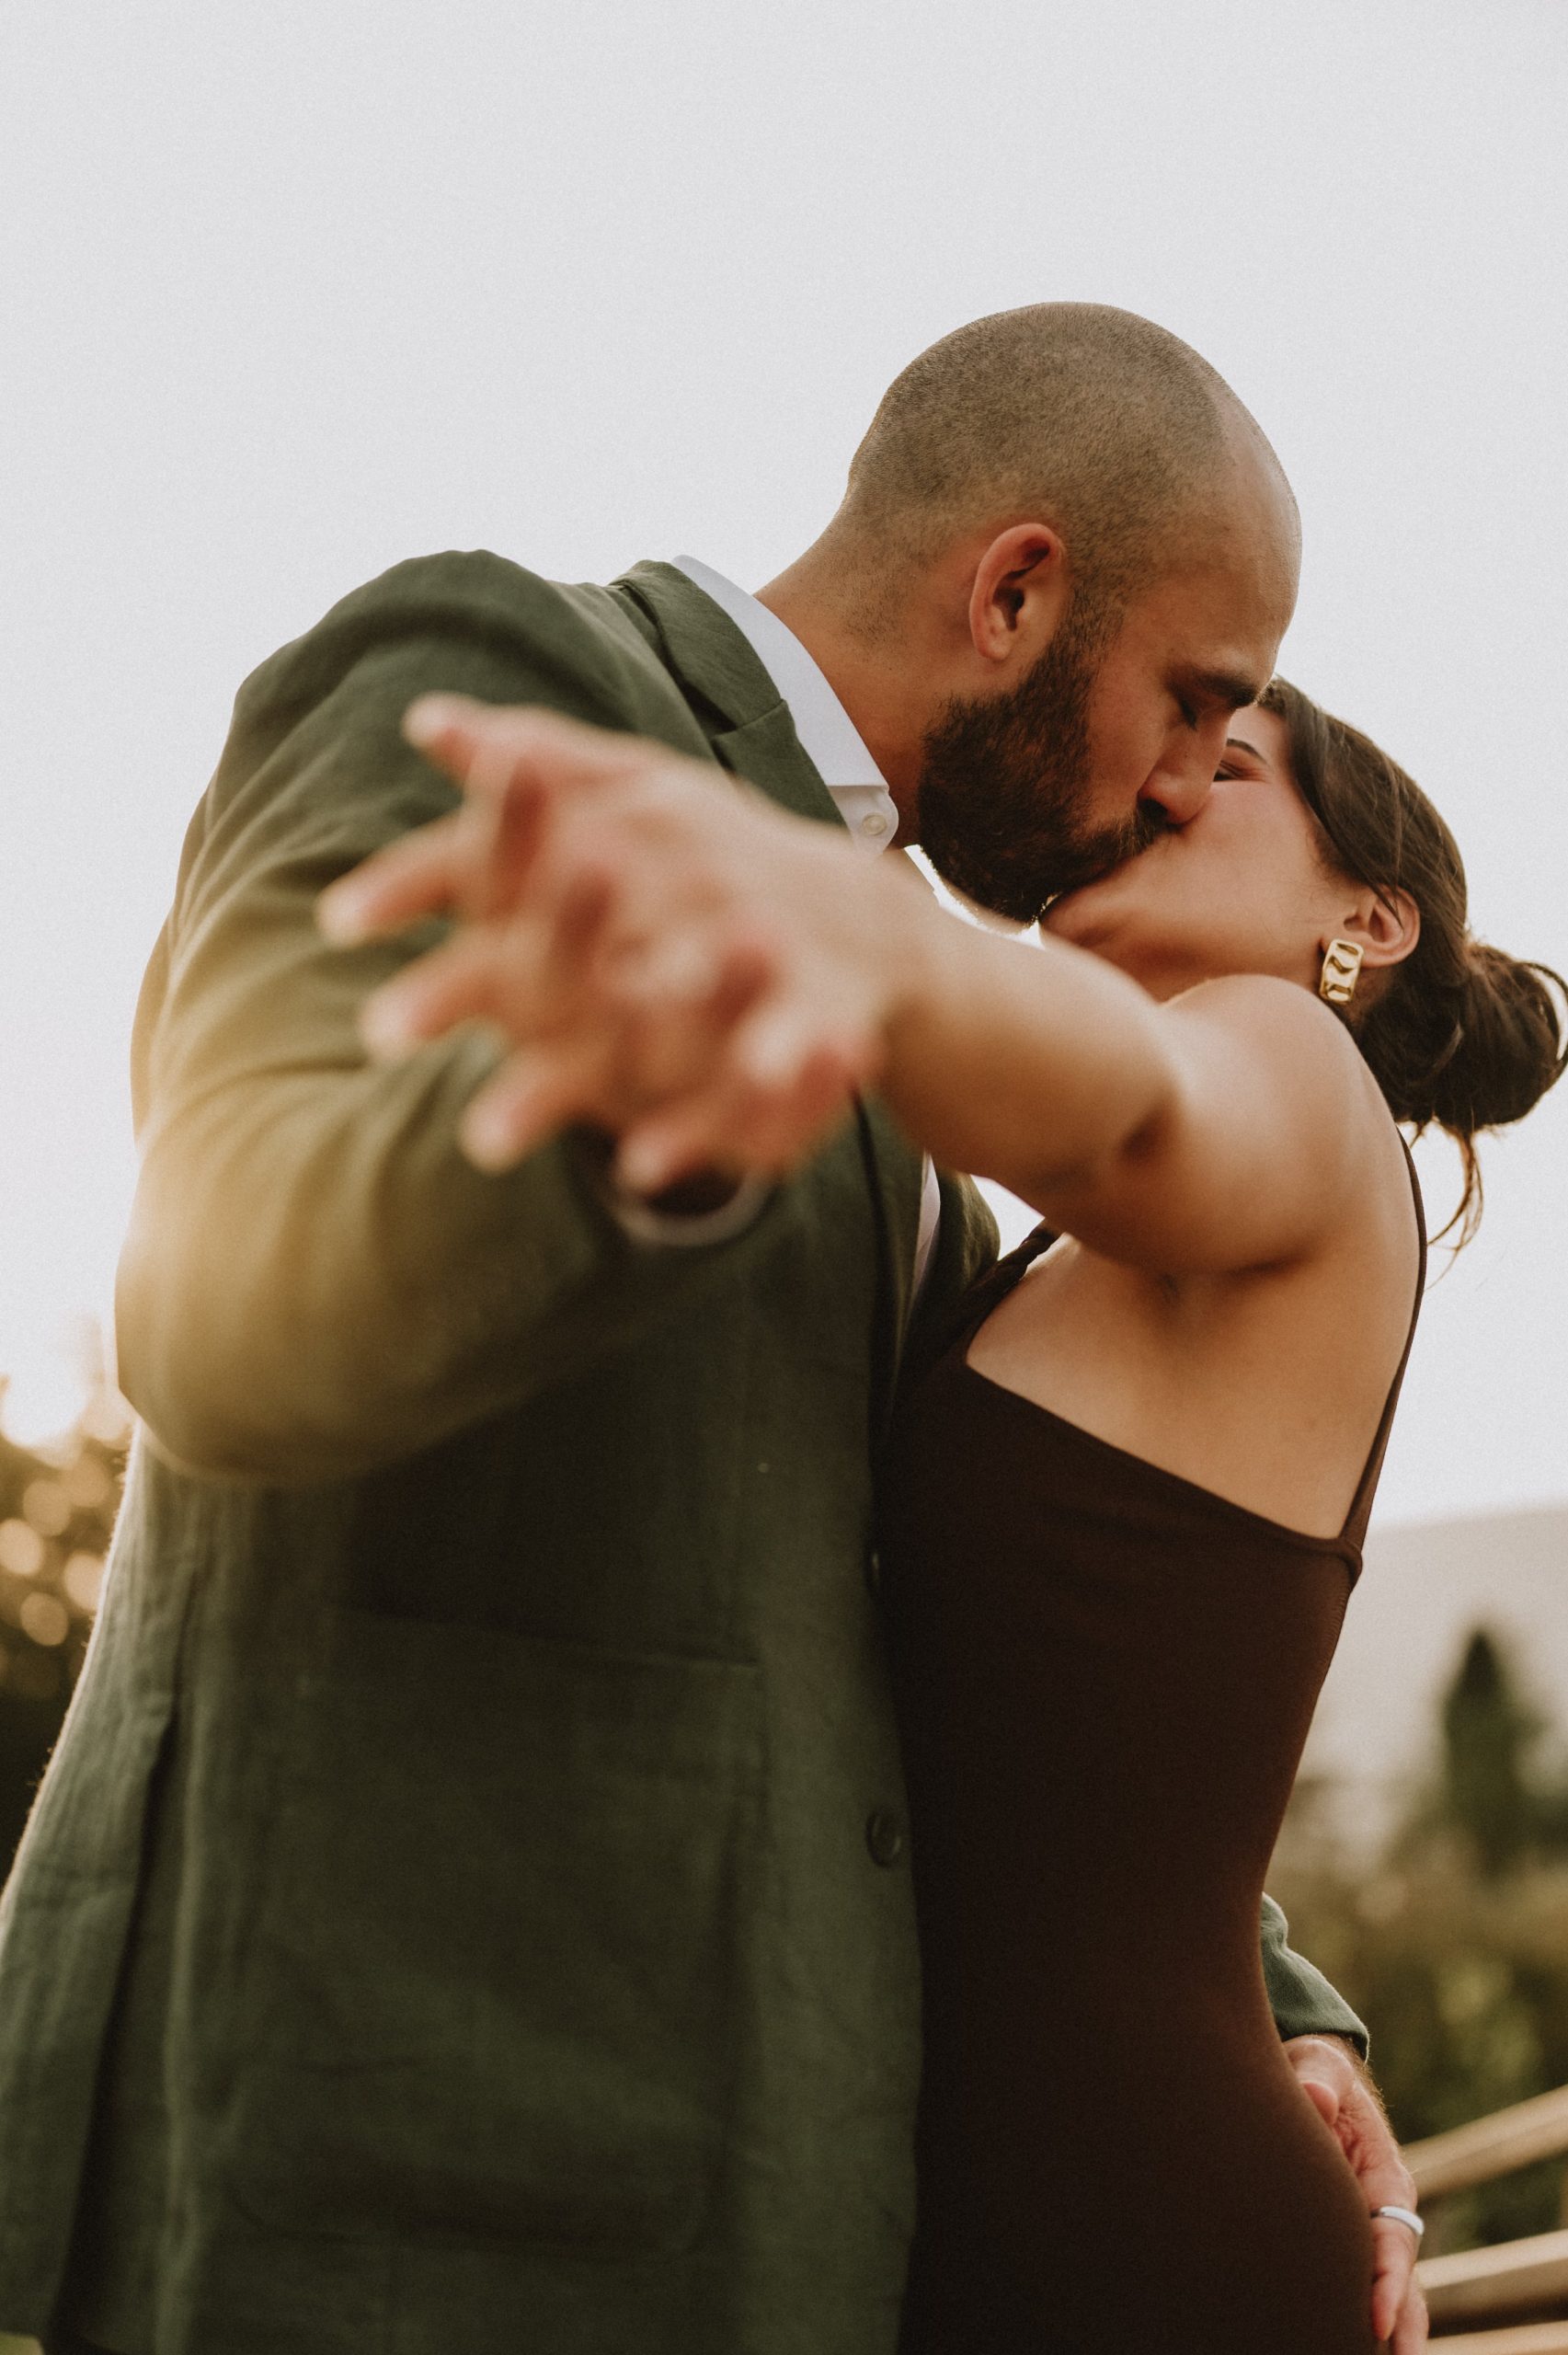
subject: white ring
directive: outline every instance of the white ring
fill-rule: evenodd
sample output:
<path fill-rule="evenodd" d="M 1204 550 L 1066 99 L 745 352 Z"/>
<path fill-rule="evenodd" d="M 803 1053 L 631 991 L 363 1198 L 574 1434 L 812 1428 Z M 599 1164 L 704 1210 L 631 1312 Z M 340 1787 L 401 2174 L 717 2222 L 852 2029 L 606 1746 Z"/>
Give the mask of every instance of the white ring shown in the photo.
<path fill-rule="evenodd" d="M 1425 2220 L 1413 2211 L 1397 2205 L 1383 2205 L 1372 2211 L 1374 2217 L 1386 2217 L 1405 2226 L 1413 2234 L 1418 2245 L 1424 2237 L 1425 2227 Z"/>

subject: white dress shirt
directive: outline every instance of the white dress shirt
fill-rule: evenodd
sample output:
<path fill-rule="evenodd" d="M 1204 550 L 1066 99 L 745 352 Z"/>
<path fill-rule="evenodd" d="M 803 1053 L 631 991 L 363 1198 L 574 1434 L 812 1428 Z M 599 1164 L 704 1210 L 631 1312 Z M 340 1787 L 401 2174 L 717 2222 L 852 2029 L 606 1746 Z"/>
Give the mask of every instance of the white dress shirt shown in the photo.
<path fill-rule="evenodd" d="M 676 567 L 723 610 L 745 637 L 786 705 L 800 744 L 822 778 L 856 844 L 873 856 L 892 846 L 898 826 L 898 813 L 886 781 L 840 698 L 808 649 L 778 616 L 757 599 L 698 559 L 684 556 L 675 559 Z M 914 1274 L 916 1292 L 924 1282 L 940 1223 L 940 1187 L 929 1155 L 924 1158 Z"/>
<path fill-rule="evenodd" d="M 892 844 L 898 827 L 898 812 L 879 769 L 831 685 L 807 649 L 779 617 L 754 597 L 695 557 L 675 558 L 676 567 L 724 611 L 749 641 L 788 709 L 800 744 L 824 781 L 857 845 L 876 856 Z"/>

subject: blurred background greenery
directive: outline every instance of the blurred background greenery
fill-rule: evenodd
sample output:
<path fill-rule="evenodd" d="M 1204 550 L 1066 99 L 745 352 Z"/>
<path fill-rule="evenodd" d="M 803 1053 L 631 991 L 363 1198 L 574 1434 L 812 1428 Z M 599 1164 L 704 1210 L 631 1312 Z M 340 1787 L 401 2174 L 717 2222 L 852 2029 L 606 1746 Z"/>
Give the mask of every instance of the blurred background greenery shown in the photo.
<path fill-rule="evenodd" d="M 130 1421 L 122 1403 L 106 1383 L 98 1383 L 76 1425 L 59 1446 L 40 1453 L 0 1436 L 0 1875 L 7 1870 L 42 1770 L 58 1736 L 94 1622 L 124 1474 Z M 0 2355 L 38 2355 L 34 2342 L 0 2334 Z"/>
<path fill-rule="evenodd" d="M 1292 1938 L 1354 2003 L 1372 2030 L 1374 2066 L 1402 2142 L 1412 2142 L 1568 2083 L 1568 1775 L 1554 1726 L 1525 1698 L 1518 1664 L 1496 1633 L 1478 1626 L 1463 1638 L 1436 1715 L 1427 1773 L 1415 1781 L 1370 1855 L 1347 1840 L 1329 1791 L 1307 1777 L 1299 1784 L 1269 1879 L 1290 1921 Z M 1443 2201 L 1425 2253 L 1552 2230 L 1565 2222 L 1563 2162 L 1559 2158 Z"/>
<path fill-rule="evenodd" d="M 0 1436 L 0 1869 L 8 1867 L 40 1775 L 59 1731 L 93 1624 L 125 1466 L 130 1421 L 122 1403 L 106 1384 L 99 1384 L 67 1438 L 45 1453 Z"/>

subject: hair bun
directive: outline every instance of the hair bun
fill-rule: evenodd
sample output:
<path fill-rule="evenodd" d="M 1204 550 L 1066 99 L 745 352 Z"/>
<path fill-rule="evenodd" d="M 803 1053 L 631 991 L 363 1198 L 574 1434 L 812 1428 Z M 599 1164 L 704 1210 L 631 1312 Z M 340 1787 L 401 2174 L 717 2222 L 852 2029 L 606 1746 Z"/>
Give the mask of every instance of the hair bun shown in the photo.
<path fill-rule="evenodd" d="M 1475 1231 L 1483 1195 L 1474 1136 L 1523 1118 L 1562 1074 L 1568 1060 L 1568 984 L 1548 967 L 1516 959 L 1475 940 L 1470 931 L 1465 871 L 1453 834 L 1416 782 L 1363 733 L 1328 714 L 1287 681 L 1276 678 L 1259 700 L 1286 724 L 1292 781 L 1322 834 L 1324 863 L 1335 875 L 1369 887 L 1391 908 L 1403 896 L 1420 912 L 1419 936 L 1349 1015 L 1350 1027 L 1396 1120 L 1420 1131 L 1436 1122 L 1457 1142 L 1464 1168 L 1464 1194 L 1444 1234 L 1457 1229 L 1460 1245 Z"/>
<path fill-rule="evenodd" d="M 1562 1074 L 1568 1060 L 1568 986 L 1551 968 L 1514 958 L 1471 937 L 1466 942 L 1464 975 L 1454 1036 L 1429 1073 L 1431 1115 L 1445 1128 L 1461 1138 L 1523 1119 Z"/>

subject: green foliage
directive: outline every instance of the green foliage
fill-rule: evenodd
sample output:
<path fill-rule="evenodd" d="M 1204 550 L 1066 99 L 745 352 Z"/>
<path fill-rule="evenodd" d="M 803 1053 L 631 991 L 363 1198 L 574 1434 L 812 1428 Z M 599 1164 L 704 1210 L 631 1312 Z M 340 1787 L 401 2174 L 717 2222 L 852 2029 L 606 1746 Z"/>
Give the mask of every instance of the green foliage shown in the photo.
<path fill-rule="evenodd" d="M 125 1452 L 124 1413 L 108 1397 L 97 1401 L 58 1458 L 47 1458 L 0 1438 L 0 1879 L 7 1867 L 43 1767 L 57 1736 L 90 1632 L 123 1476 Z"/>
<path fill-rule="evenodd" d="M 1430 1847 L 1418 1863 L 1365 1877 L 1333 1862 L 1273 1877 L 1290 1918 L 1292 1939 L 1323 1969 L 1367 2020 L 1373 2039 L 1373 2064 L 1401 2140 L 1418 2140 L 1568 2083 L 1568 1865 L 1528 1864 L 1500 1882 L 1479 1875 L 1457 1842 L 1446 1854 Z M 1563 2165 L 1556 2161 L 1448 2202 L 1442 2216 L 1444 2244 L 1456 2246 L 1553 2229 L 1560 2223 Z"/>
<path fill-rule="evenodd" d="M 1270 1882 L 1290 1916 L 1292 1940 L 1323 1969 L 1369 2024 L 1376 2073 L 1402 2141 L 1418 2140 L 1568 2083 L 1568 1804 L 1542 1754 L 1546 1724 L 1521 1697 L 1503 1649 L 1484 1629 L 1471 1634 L 1439 1710 L 1440 1763 L 1371 1871 L 1309 1832 L 1310 1802 L 1298 1815 L 1295 1838 L 1284 1842 Z M 1459 2246 L 1554 2229 L 1562 2222 L 1563 2163 L 1554 2160 L 1447 2202 L 1439 2214 L 1443 2246 Z"/>
<path fill-rule="evenodd" d="M 1478 1627 L 1469 1638 L 1460 1664 L 1441 1706 L 1442 1763 L 1436 1784 L 1405 1829 L 1403 1845 L 1414 1849 L 1434 1833 L 1452 1832 L 1467 1843 L 1476 1869 L 1486 1878 L 1498 1878 L 1532 1856 L 1568 1854 L 1568 1793 L 1546 1776 L 1538 1762 L 1546 1723 L 1520 1695 L 1505 1656 L 1489 1631 Z"/>

